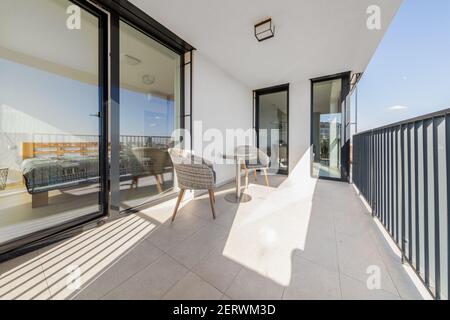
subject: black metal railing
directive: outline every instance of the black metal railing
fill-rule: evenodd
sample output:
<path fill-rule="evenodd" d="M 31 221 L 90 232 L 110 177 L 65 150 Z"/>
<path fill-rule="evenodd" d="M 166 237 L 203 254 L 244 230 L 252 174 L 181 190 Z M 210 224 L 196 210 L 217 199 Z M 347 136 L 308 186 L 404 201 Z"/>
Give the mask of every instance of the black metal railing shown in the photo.
<path fill-rule="evenodd" d="M 404 259 L 408 261 L 425 284 L 437 299 L 448 299 L 449 281 L 449 222 L 450 160 L 450 109 L 449 109 L 357 134 L 353 138 L 353 182 L 370 205 L 374 214 L 382 223 L 402 252 Z"/>
<path fill-rule="evenodd" d="M 169 136 L 147 136 L 125 135 L 120 135 L 120 144 L 123 146 L 146 147 L 165 148 L 169 148 L 172 144 L 173 138 Z M 99 141 L 99 136 L 97 135 L 64 134 L 32 134 L 32 142 L 39 143 L 49 143 L 56 142 L 54 143 L 75 142 L 93 142 L 95 143 Z"/>

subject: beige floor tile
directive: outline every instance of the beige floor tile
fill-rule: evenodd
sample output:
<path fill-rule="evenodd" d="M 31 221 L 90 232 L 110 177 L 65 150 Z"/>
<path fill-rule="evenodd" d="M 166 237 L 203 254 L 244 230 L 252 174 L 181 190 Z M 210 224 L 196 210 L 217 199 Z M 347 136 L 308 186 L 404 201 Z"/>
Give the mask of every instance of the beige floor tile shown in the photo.
<path fill-rule="evenodd" d="M 341 297 L 340 291 L 339 274 L 338 272 L 321 266 L 299 257 L 293 257 L 291 282 L 284 292 L 283 299 L 290 300 L 320 299 L 324 300 L 329 299 L 340 299 Z"/>
<path fill-rule="evenodd" d="M 177 283 L 164 297 L 164 299 L 169 300 L 218 300 L 222 297 L 223 293 L 218 290 L 192 272 L 189 272 L 186 276 Z"/>
<path fill-rule="evenodd" d="M 192 235 L 207 224 L 209 223 L 207 220 L 201 219 L 186 212 L 188 209 L 180 211 L 181 213 L 174 222 L 168 222 L 167 224 L 157 227 L 146 239 L 162 250 L 168 252 L 172 248 L 179 244 Z"/>
<path fill-rule="evenodd" d="M 240 264 L 225 256 L 223 252 L 223 247 L 224 246 L 220 245 L 215 248 L 203 259 L 193 268 L 193 271 L 201 277 L 210 283 L 218 289 L 223 292 L 229 287 L 236 276 L 242 267 Z"/>
<path fill-rule="evenodd" d="M 203 195 L 198 197 L 194 200 L 189 203 L 184 209 L 199 218 L 204 219 L 211 222 L 213 219 L 212 211 L 208 195 Z M 218 218 L 225 214 L 225 213 L 230 206 L 228 202 L 223 201 L 222 196 L 216 192 L 216 197 L 215 210 L 216 218 Z"/>
<path fill-rule="evenodd" d="M 384 290 L 397 295 L 397 290 L 391 278 L 390 274 L 383 261 L 379 255 L 376 249 L 372 244 L 370 240 L 370 236 L 355 238 L 337 233 L 338 243 L 339 268 L 342 275 L 343 274 L 359 280 L 365 283 L 371 274 L 372 271 L 369 268 L 377 267 L 381 277 L 381 285 Z"/>
<path fill-rule="evenodd" d="M 69 240 L 51 250 L 42 260 L 42 264 L 46 279 L 53 299 L 66 299 L 72 297 L 82 285 L 90 282 L 101 274 L 113 263 L 137 244 L 144 240 L 147 235 L 156 227 L 148 221 L 135 215 L 131 215 L 105 225 L 97 229 L 95 233 L 87 233 L 73 241 Z"/>
<path fill-rule="evenodd" d="M 380 289 L 374 289 L 370 290 L 365 283 L 359 281 L 345 275 L 341 275 L 341 283 L 342 293 L 343 299 L 348 300 L 399 300 L 400 297 L 384 290 Z"/>
<path fill-rule="evenodd" d="M 192 268 L 201 260 L 216 246 L 223 243 L 228 231 L 221 225 L 210 223 L 201 228 L 198 232 L 194 234 L 175 247 L 169 250 L 168 254 L 184 265 L 188 268 Z"/>
<path fill-rule="evenodd" d="M 304 249 L 302 250 L 295 250 L 294 254 L 298 256 L 306 259 L 318 264 L 322 266 L 333 270 L 338 271 L 338 263 L 337 252 L 336 239 L 334 234 L 332 235 L 322 232 L 322 229 L 318 228 L 314 228 L 310 227 L 308 233 Z"/>
<path fill-rule="evenodd" d="M 32 299 L 39 300 L 49 299 L 50 295 L 43 271 L 41 262 L 38 251 L 36 251 L 2 263 L 0 265 L 0 300 L 28 300 Z"/>
<path fill-rule="evenodd" d="M 339 217 L 335 216 L 335 224 L 336 232 L 347 235 L 355 237 L 362 235 L 367 235 L 373 225 L 372 217 L 367 213 L 362 212 L 358 214 L 341 216 Z"/>
<path fill-rule="evenodd" d="M 139 272 L 106 295 L 101 299 L 112 300 L 119 300 L 123 299 L 138 300 L 143 300 L 160 299 L 180 280 L 188 273 L 188 270 L 172 258 L 167 255 L 163 255 L 160 259 Z"/>
<path fill-rule="evenodd" d="M 246 269 L 242 269 L 234 280 L 232 284 L 225 294 L 234 300 L 270 300 L 274 299 L 278 300 L 282 298 L 283 290 L 283 286 L 253 271 Z"/>
<path fill-rule="evenodd" d="M 121 257 L 120 260 L 114 262 L 107 270 L 91 283 L 87 284 L 75 297 L 76 300 L 88 300 L 99 299 L 106 294 L 118 286 L 132 276 L 142 270 L 163 255 L 163 251 L 162 251 L 147 241 L 143 241 L 143 242 Z"/>
<path fill-rule="evenodd" d="M 217 219 L 213 221 L 208 197 L 201 196 L 192 201 L 185 201 L 174 223 L 169 221 L 175 204 L 174 199 L 144 210 L 136 215 L 130 215 L 28 255 L 0 264 L 0 299 L 49 299 L 65 299 L 73 297 L 77 290 L 68 290 L 68 267 L 79 266 L 83 289 L 75 299 L 282 299 L 337 299 L 342 297 L 346 299 L 421 299 L 420 295 L 395 254 L 380 235 L 374 222 L 350 185 L 330 181 L 298 180 L 294 174 L 288 179 L 279 176 L 271 177 L 271 188 L 265 187 L 262 177 L 245 191 L 253 198 L 249 203 L 233 204 L 225 200 L 225 195 L 234 191 L 232 183 L 218 189 L 216 193 L 216 207 Z M 367 268 L 374 265 L 380 267 L 382 290 L 368 290 L 365 284 L 369 276 Z"/>

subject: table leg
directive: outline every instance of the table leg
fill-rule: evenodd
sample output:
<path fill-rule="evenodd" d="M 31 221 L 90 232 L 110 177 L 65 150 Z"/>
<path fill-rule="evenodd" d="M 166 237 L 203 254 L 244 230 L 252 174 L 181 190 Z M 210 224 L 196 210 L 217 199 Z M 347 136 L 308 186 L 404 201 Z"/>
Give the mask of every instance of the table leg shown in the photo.
<path fill-rule="evenodd" d="M 243 203 L 251 201 L 252 197 L 242 192 L 241 183 L 241 161 L 237 159 L 236 164 L 236 173 L 235 189 L 237 189 L 233 192 L 230 192 L 229 194 L 225 196 L 225 200 L 232 203 Z"/>
<path fill-rule="evenodd" d="M 241 166 L 240 161 L 236 161 L 236 199 L 239 200 L 241 196 Z"/>

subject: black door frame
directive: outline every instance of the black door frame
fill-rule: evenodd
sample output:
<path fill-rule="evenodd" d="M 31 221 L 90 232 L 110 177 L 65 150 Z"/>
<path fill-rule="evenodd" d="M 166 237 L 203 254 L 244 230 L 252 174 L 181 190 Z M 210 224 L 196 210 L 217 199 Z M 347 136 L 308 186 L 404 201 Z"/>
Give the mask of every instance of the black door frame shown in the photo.
<path fill-rule="evenodd" d="M 314 84 L 326 81 L 342 79 L 341 92 L 341 103 L 345 101 L 350 91 L 350 81 L 351 71 L 345 72 L 316 78 L 310 79 L 310 103 L 310 145 L 312 149 L 314 143 L 313 138 L 313 130 L 314 96 Z M 314 165 L 313 157 L 311 157 L 310 175 L 311 177 L 326 180 L 345 182 L 349 182 L 349 176 L 343 171 L 342 154 L 344 148 L 341 146 L 341 160 L 340 158 L 341 166 L 341 178 L 323 177 L 314 177 L 313 172 L 313 163 Z M 346 139 L 343 136 L 342 139 Z M 341 114 L 343 111 L 341 109 Z M 313 150 L 310 151 L 313 152 Z"/>
<path fill-rule="evenodd" d="M 180 107 L 181 117 L 180 125 L 184 128 L 185 117 L 190 116 L 192 119 L 192 102 L 190 106 L 190 114 L 185 116 L 185 53 L 190 52 L 192 61 L 192 52 L 196 49 L 166 28 L 137 7 L 126 0 L 92 0 L 92 4 L 84 0 L 68 0 L 99 18 L 99 130 L 100 140 L 99 147 L 99 163 L 101 191 L 99 197 L 100 210 L 96 212 L 53 227 L 42 230 L 0 245 L 0 261 L 8 260 L 26 253 L 81 233 L 87 227 L 102 223 L 108 216 L 110 212 L 110 166 L 108 160 L 109 142 L 109 108 L 115 104 L 120 107 L 119 50 L 119 27 L 118 22 L 122 20 L 132 25 L 156 41 L 172 50 L 180 55 L 181 59 L 180 91 L 181 95 Z M 190 97 L 192 100 L 192 83 L 190 83 Z M 192 82 L 192 65 L 190 71 L 190 78 Z"/>
<path fill-rule="evenodd" d="M 256 139 L 258 149 L 259 147 L 259 96 L 264 95 L 281 92 L 287 92 L 287 117 L 288 121 L 287 135 L 287 170 L 279 170 L 278 174 L 288 175 L 290 167 L 289 154 L 289 131 L 290 126 L 289 107 L 290 99 L 289 88 L 290 86 L 288 82 L 287 84 L 278 85 L 270 87 L 254 90 L 254 108 L 253 112 L 254 116 L 254 129 L 256 132 Z"/>
<path fill-rule="evenodd" d="M 108 102 L 109 96 L 108 75 L 109 71 L 108 54 L 108 42 L 109 36 L 108 19 L 108 15 L 93 5 L 85 1 L 75 0 L 68 0 L 84 10 L 97 17 L 99 21 L 99 36 L 98 43 L 99 49 L 98 53 L 99 59 L 99 127 L 99 167 L 100 179 L 99 206 L 100 210 L 62 224 L 32 233 L 4 243 L 0 245 L 0 261 L 6 260 L 36 249 L 65 237 L 63 234 L 74 235 L 74 230 L 82 226 L 106 217 L 108 213 L 109 202 L 108 189 L 108 168 L 107 164 L 108 150 Z"/>

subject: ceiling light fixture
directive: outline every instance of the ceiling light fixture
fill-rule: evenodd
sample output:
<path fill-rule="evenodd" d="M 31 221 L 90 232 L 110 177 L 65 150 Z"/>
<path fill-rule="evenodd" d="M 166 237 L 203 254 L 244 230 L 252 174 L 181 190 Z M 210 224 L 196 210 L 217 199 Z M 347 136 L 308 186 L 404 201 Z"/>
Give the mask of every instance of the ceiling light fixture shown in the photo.
<path fill-rule="evenodd" d="M 148 75 L 144 75 L 142 79 L 143 83 L 147 85 L 151 85 L 156 81 L 155 76 L 151 76 L 147 74 Z"/>
<path fill-rule="evenodd" d="M 254 27 L 255 35 L 256 39 L 260 42 L 268 39 L 274 37 L 275 33 L 275 27 L 272 22 L 272 18 L 270 18 L 256 24 Z"/>
<path fill-rule="evenodd" d="M 128 65 L 135 66 L 141 63 L 141 59 L 140 61 L 139 59 L 127 54 L 124 54 L 123 57 L 124 60 Z"/>

